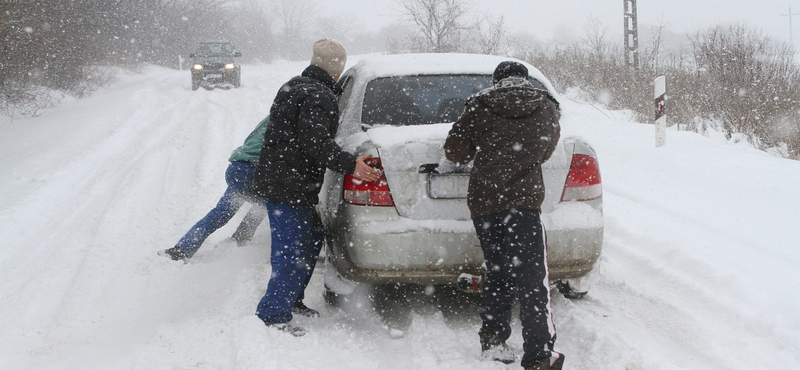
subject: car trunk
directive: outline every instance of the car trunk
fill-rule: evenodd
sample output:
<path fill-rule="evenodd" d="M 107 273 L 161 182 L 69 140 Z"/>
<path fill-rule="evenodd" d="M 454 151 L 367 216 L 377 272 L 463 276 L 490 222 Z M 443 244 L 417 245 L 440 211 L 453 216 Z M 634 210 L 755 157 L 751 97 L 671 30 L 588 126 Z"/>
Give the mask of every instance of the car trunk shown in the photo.
<path fill-rule="evenodd" d="M 443 146 L 452 123 L 394 127 L 390 126 L 372 128 L 366 132 L 377 148 L 396 209 L 402 217 L 419 220 L 447 219 L 470 220 L 470 215 L 466 202 L 468 176 L 471 166 L 457 166 L 444 158 Z M 542 166 L 546 190 L 546 195 L 542 208 L 544 212 L 551 210 L 559 202 L 569 167 L 573 148 L 560 142 L 551 159 Z"/>

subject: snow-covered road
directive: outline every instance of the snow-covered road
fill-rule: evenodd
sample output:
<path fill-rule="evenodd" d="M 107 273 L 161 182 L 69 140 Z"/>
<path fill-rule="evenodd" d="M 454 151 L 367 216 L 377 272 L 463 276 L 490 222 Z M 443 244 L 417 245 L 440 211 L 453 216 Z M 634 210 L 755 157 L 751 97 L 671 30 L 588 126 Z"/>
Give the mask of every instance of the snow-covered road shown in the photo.
<path fill-rule="evenodd" d="M 269 230 L 262 225 L 250 245 L 240 248 L 228 239 L 242 215 L 211 236 L 189 265 L 180 265 L 155 254 L 168 247 L 213 206 L 225 188 L 224 176 L 228 155 L 265 115 L 280 84 L 303 69 L 303 62 L 244 66 L 241 89 L 192 92 L 188 72 L 149 67 L 141 74 L 122 73 L 114 84 L 85 99 L 67 102 L 34 118 L 0 118 L 0 335 L 0 369 L 498 369 L 520 367 L 480 361 L 475 306 L 445 316 L 430 303 L 418 303 L 406 337 L 392 340 L 367 305 L 341 310 L 326 306 L 321 296 L 323 265 L 319 265 L 305 302 L 323 313 L 321 319 L 296 318 L 311 331 L 302 339 L 267 330 L 253 314 L 269 276 Z M 567 355 L 566 369 L 800 369 L 800 232 L 796 227 L 800 214 L 800 162 L 776 158 L 741 144 L 732 144 L 690 133 L 669 131 L 666 146 L 655 150 L 653 126 L 630 122 L 627 114 L 580 102 L 575 93 L 562 96 L 564 113 L 563 136 L 580 135 L 598 150 L 604 183 L 606 234 L 599 281 L 585 299 L 572 301 L 554 293 L 554 315 L 560 333 L 556 347 Z M 510 344 L 522 348 L 518 322 Z"/>

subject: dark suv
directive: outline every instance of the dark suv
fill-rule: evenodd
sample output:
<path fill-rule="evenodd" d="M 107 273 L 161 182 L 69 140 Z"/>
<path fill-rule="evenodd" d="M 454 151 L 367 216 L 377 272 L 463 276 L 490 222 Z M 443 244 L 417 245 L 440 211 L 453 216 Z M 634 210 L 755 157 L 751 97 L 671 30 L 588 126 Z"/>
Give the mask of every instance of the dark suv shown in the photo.
<path fill-rule="evenodd" d="M 240 81 L 241 67 L 234 59 L 241 56 L 241 52 L 236 52 L 233 45 L 228 42 L 202 42 L 198 46 L 195 52 L 189 55 L 193 60 L 191 71 L 192 83 L 192 90 L 196 90 L 201 86 L 207 89 L 212 89 L 217 86 L 228 88 L 232 85 L 237 88 L 240 87 Z"/>

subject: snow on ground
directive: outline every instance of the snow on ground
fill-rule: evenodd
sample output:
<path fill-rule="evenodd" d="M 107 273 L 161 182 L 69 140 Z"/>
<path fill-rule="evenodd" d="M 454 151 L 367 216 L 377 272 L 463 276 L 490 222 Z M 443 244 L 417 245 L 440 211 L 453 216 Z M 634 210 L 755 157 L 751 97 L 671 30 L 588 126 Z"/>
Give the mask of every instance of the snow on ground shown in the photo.
<path fill-rule="evenodd" d="M 155 254 L 168 247 L 213 206 L 225 188 L 223 176 L 229 154 L 265 115 L 280 84 L 303 69 L 303 62 L 244 66 L 240 90 L 191 91 L 189 72 L 150 67 L 141 74 L 124 74 L 111 86 L 87 98 L 70 102 L 31 118 L 0 119 L 0 369 L 514 369 L 520 366 L 479 360 L 477 308 L 442 313 L 430 304 L 418 303 L 407 336 L 393 340 L 366 304 L 342 310 L 326 306 L 321 296 L 323 264 L 319 266 L 307 292 L 306 304 L 322 311 L 321 319 L 296 318 L 310 333 L 301 339 L 266 329 L 253 314 L 269 276 L 269 228 L 262 226 L 249 246 L 239 248 L 228 239 L 242 215 L 210 237 L 190 264 L 182 265 Z M 567 355 L 566 369 L 800 369 L 800 233 L 795 226 L 800 218 L 800 162 L 777 158 L 755 150 L 690 133 L 669 131 L 666 146 L 655 150 L 653 127 L 630 121 L 628 113 L 595 107 L 568 93 L 563 97 L 564 135 L 579 135 L 592 144 L 599 154 L 604 187 L 605 241 L 599 280 L 585 299 L 572 301 L 554 293 L 554 315 L 560 333 L 556 348 Z M 522 348 L 518 321 L 510 344 Z"/>

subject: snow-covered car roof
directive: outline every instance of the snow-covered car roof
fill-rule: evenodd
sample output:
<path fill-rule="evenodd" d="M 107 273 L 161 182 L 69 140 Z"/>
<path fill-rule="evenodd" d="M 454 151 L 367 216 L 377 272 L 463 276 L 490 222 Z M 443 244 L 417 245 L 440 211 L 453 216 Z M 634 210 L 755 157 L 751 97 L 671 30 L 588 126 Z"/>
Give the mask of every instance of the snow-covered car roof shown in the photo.
<path fill-rule="evenodd" d="M 553 97 L 558 98 L 556 91 L 548 79 L 536 68 L 530 64 L 518 59 L 507 57 L 489 55 L 448 53 L 417 53 L 413 54 L 368 55 L 351 58 L 358 60 L 352 68 L 358 70 L 361 79 L 370 79 L 379 77 L 442 74 L 487 74 L 491 75 L 499 63 L 510 60 L 521 63 L 529 69 L 529 75 L 543 83 Z"/>

